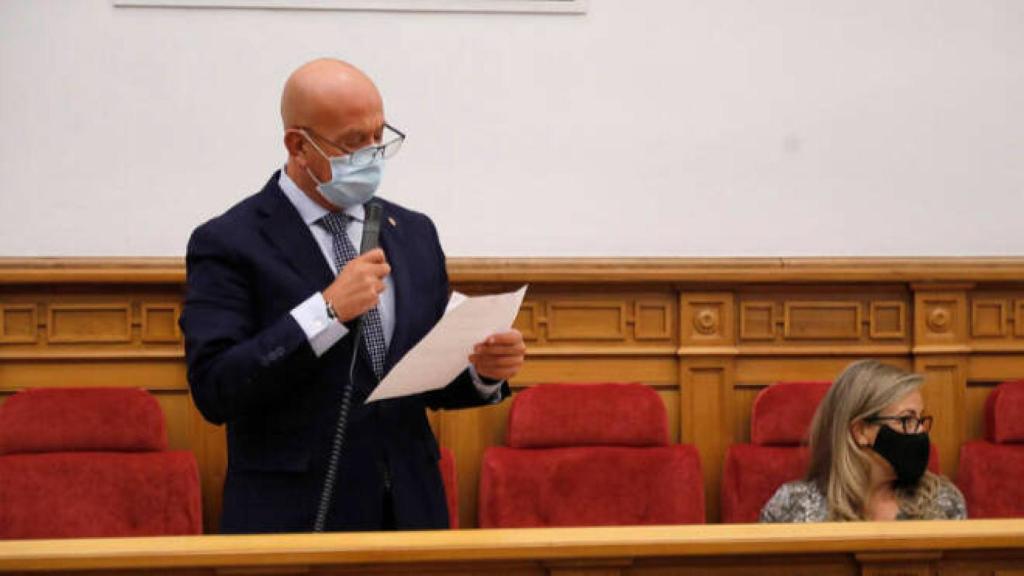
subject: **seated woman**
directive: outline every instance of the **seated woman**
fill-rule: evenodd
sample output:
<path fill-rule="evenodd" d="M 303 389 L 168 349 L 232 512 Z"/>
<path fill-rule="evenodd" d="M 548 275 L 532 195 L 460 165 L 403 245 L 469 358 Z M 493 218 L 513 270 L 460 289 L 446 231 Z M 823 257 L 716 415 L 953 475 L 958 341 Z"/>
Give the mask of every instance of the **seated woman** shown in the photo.
<path fill-rule="evenodd" d="M 811 425 L 809 470 L 805 479 L 788 483 L 779 488 L 761 511 L 761 522 L 797 522 L 924 519 L 966 519 L 964 497 L 950 481 L 927 470 L 930 452 L 929 435 L 933 417 L 923 415 L 922 377 L 872 360 L 862 360 L 849 365 L 832 385 L 818 408 Z"/>

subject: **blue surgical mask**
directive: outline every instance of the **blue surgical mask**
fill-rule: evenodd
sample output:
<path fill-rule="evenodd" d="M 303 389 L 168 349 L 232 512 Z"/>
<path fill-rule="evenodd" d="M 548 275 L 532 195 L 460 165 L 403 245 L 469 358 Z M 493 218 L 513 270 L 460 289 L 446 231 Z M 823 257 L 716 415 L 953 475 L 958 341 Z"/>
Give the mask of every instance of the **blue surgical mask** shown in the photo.
<path fill-rule="evenodd" d="M 327 182 L 320 182 L 307 167 L 307 172 L 317 184 L 317 189 L 322 196 L 332 204 L 341 208 L 363 204 L 372 199 L 380 183 L 384 161 L 382 157 L 376 156 L 367 164 L 355 165 L 351 163 L 350 155 L 330 157 L 303 131 L 303 135 L 330 164 L 332 173 L 331 180 Z"/>

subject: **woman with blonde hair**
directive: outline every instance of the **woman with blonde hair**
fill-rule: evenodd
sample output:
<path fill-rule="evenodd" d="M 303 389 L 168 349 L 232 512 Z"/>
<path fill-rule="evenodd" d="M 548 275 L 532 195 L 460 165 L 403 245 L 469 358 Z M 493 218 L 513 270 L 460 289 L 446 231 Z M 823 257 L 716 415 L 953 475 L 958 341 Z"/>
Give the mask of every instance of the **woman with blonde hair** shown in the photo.
<path fill-rule="evenodd" d="M 804 480 L 787 483 L 778 489 L 761 511 L 761 522 L 795 522 L 922 519 L 966 519 L 966 509 L 962 493 L 946 478 L 926 470 L 930 453 L 929 432 L 933 418 L 924 414 L 923 399 L 919 389 L 923 382 L 922 376 L 871 360 L 863 360 L 850 364 L 836 380 L 818 407 L 811 425 L 809 470 Z"/>

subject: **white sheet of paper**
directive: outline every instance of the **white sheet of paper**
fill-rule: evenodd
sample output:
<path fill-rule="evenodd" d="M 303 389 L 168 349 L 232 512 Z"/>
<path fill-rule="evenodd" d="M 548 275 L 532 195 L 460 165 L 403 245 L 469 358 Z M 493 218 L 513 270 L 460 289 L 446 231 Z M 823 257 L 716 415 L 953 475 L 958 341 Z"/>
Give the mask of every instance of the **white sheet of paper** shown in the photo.
<path fill-rule="evenodd" d="M 517 291 L 504 294 L 470 297 L 454 292 L 445 314 L 429 333 L 407 353 L 368 397 L 366 403 L 416 394 L 445 387 L 468 366 L 468 359 L 475 345 L 491 334 L 508 330 L 512 326 L 527 290 L 526 284 Z"/>

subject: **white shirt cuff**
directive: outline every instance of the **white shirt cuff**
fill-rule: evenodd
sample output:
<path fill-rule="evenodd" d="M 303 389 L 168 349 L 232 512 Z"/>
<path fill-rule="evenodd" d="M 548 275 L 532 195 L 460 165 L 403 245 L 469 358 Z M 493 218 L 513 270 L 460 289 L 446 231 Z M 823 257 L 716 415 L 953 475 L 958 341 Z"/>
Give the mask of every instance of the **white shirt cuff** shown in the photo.
<path fill-rule="evenodd" d="M 492 403 L 500 401 L 501 397 L 500 393 L 500 389 L 504 381 L 500 381 L 493 384 L 485 383 L 477 372 L 474 366 L 471 363 L 468 367 L 473 384 L 482 398 L 490 400 Z"/>
<path fill-rule="evenodd" d="M 317 357 L 321 356 L 350 331 L 344 324 L 327 316 L 326 303 L 321 293 L 317 292 L 303 302 L 292 309 L 290 313 L 304 332 L 311 347 Z"/>

